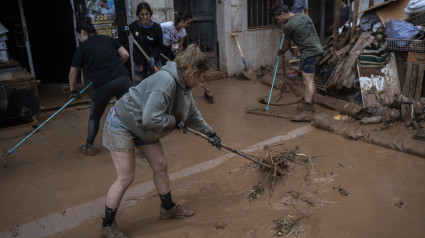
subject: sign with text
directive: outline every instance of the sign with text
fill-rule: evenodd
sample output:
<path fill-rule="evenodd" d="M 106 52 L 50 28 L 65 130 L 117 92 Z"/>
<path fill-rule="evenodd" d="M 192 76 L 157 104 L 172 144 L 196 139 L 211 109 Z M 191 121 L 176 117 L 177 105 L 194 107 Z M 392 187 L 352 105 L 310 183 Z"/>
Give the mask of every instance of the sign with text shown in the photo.
<path fill-rule="evenodd" d="M 96 30 L 99 35 L 107 35 L 116 38 L 118 37 L 117 27 L 116 22 L 115 5 L 114 0 L 86 0 L 86 12 L 87 16 L 91 18 L 91 21 Z"/>

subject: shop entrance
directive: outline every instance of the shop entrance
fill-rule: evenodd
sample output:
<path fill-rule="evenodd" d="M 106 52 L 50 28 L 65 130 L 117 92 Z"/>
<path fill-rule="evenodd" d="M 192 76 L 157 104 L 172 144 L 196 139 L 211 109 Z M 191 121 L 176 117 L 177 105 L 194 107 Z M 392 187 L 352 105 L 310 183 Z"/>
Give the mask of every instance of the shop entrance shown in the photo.
<path fill-rule="evenodd" d="M 73 13 L 71 4 L 69 0 L 46 0 L 42 1 L 22 0 L 27 27 L 33 62 L 36 79 L 41 81 L 41 84 L 68 84 L 68 74 L 74 52 L 76 48 L 76 42 L 73 18 Z"/>

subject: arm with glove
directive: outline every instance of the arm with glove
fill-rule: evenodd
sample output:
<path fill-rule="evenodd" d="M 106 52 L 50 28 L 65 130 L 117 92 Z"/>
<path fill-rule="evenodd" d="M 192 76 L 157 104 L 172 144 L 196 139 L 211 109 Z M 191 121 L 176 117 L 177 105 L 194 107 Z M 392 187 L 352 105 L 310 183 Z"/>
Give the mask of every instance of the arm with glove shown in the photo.
<path fill-rule="evenodd" d="M 221 150 L 221 141 L 220 137 L 217 136 L 215 132 L 212 133 L 207 136 L 212 139 L 210 140 L 208 141 L 219 150 Z M 187 128 L 184 122 L 179 118 L 181 117 L 175 116 L 176 123 L 175 128 L 179 130 L 183 130 L 184 135 L 185 134 L 187 130 Z"/>
<path fill-rule="evenodd" d="M 201 115 L 200 111 L 197 108 L 193 99 L 192 100 L 190 106 L 189 113 L 190 113 L 188 117 L 185 121 L 185 122 L 182 121 L 183 125 L 182 129 L 186 127 L 186 126 L 194 130 L 202 133 L 206 135 L 213 140 L 209 140 L 212 145 L 216 147 L 220 150 L 221 148 L 221 140 L 216 134 L 213 130 L 205 121 Z M 176 129 L 179 122 L 176 117 Z"/>
<path fill-rule="evenodd" d="M 81 99 L 81 95 L 76 88 L 77 77 L 80 70 L 80 69 L 75 67 L 71 67 L 70 69 L 69 76 L 70 96 L 70 98 L 75 98 L 77 101 L 80 97 Z"/>
<path fill-rule="evenodd" d="M 149 67 L 153 67 L 155 65 L 155 61 L 158 61 L 159 59 L 160 53 L 164 51 L 165 46 L 163 44 L 163 34 L 161 26 L 158 24 L 154 24 L 154 30 L 153 28 L 154 34 L 153 33 L 154 37 L 153 44 L 151 47 L 152 50 L 149 56 L 149 60 L 148 61 Z"/>
<path fill-rule="evenodd" d="M 281 49 L 278 50 L 277 55 L 280 56 L 284 56 L 285 52 L 289 49 L 290 44 L 290 40 L 284 39 L 283 45 Z"/>

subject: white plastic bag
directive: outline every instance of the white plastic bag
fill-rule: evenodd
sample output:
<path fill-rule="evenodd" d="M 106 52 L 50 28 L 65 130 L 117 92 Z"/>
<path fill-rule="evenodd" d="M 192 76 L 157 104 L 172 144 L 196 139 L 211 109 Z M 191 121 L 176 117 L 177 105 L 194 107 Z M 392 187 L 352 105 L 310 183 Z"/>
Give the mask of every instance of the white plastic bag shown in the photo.
<path fill-rule="evenodd" d="M 423 0 L 410 0 L 410 1 L 404 10 L 405 13 L 410 15 L 418 13 L 423 12 L 425 11 L 425 1 Z"/>

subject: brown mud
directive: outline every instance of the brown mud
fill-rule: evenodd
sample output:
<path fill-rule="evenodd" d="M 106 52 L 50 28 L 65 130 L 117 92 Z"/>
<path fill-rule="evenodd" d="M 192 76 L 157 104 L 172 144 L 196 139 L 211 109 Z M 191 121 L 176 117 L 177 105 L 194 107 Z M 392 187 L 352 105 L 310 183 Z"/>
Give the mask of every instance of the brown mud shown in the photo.
<path fill-rule="evenodd" d="M 121 229 L 130 237 L 272 237 L 289 229 L 297 228 L 287 237 L 425 237 L 425 185 L 425 160 L 420 157 L 359 141 L 348 140 L 338 135 L 313 127 L 308 123 L 294 123 L 286 119 L 244 113 L 246 108 L 266 107 L 256 100 L 269 94 L 270 88 L 259 83 L 228 78 L 204 84 L 214 92 L 215 104 L 208 104 L 204 97 L 202 89 L 196 88 L 193 93 L 199 109 L 206 120 L 215 130 L 225 144 L 257 158 L 264 158 L 268 150 L 285 151 L 294 151 L 309 158 L 307 162 L 295 162 L 288 166 L 285 175 L 275 181 L 272 189 L 272 174 L 244 158 L 223 150 L 219 151 L 197 136 L 175 132 L 164 138 L 162 142 L 169 164 L 173 198 L 176 202 L 195 211 L 195 216 L 189 218 L 163 221 L 159 219 L 159 200 L 152 182 L 152 173 L 146 161 L 138 155 L 136 162 L 136 178 L 123 200 L 117 216 L 117 221 Z M 89 110 L 79 110 L 75 107 L 66 109 L 34 135 L 11 155 L 6 168 L 0 170 L 0 199 L 2 215 L 0 219 L 0 237 L 99 237 L 105 196 L 109 187 L 115 178 L 115 171 L 108 152 L 101 145 L 101 129 L 94 144 L 100 151 L 95 157 L 88 157 L 78 153 L 77 147 L 85 139 Z M 0 130 L 1 149 L 11 149 L 30 131 L 30 126 Z M 270 106 L 270 112 L 294 113 L 297 104 L 282 107 Z M 252 191 L 260 182 L 264 191 L 253 198 Z M 410 134 L 401 125 L 387 132 Z M 316 105 L 316 112 L 338 114 Z M 47 119 L 51 114 L 45 113 L 40 117 Z M 282 96 L 297 98 L 289 93 Z M 371 128 L 378 125 L 366 125 Z"/>

